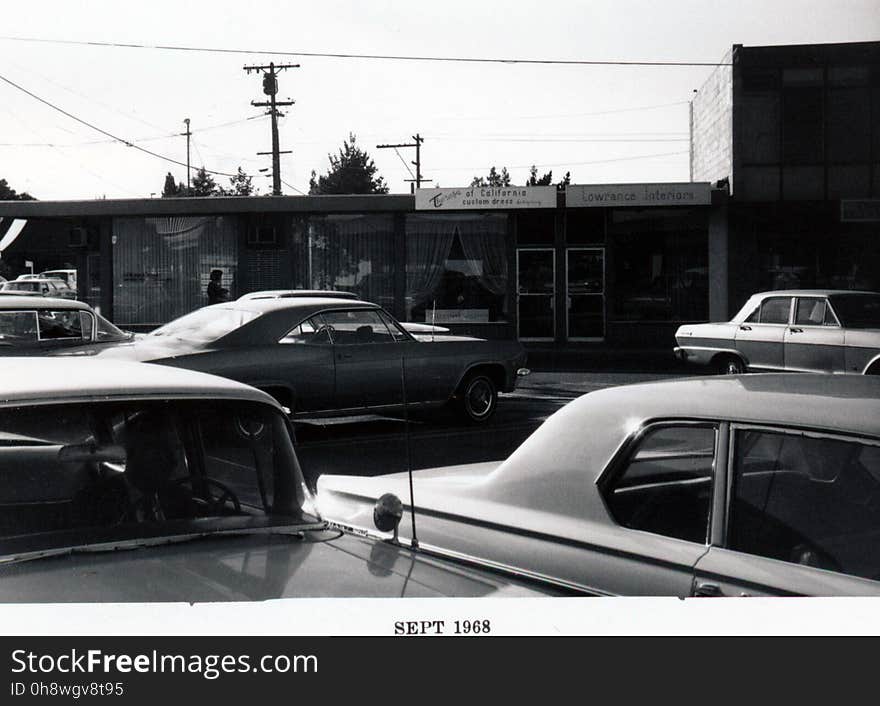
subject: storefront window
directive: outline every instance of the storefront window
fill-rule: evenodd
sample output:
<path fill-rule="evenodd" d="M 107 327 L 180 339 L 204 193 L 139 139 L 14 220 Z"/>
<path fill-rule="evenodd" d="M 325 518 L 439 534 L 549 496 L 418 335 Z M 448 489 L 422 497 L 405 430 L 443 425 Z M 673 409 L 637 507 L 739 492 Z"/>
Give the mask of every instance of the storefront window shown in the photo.
<path fill-rule="evenodd" d="M 507 320 L 508 259 L 507 246 L 507 216 L 503 214 L 478 214 L 432 215 L 411 214 L 406 217 L 406 315 L 408 321 L 433 321 L 439 324 L 463 322 L 502 322 Z"/>
<path fill-rule="evenodd" d="M 612 318 L 617 321 L 699 321 L 708 319 L 708 234 L 705 213 L 656 209 L 651 211 L 632 210 L 612 212 L 609 230 L 613 251 L 609 280 L 610 308 Z"/>
<path fill-rule="evenodd" d="M 113 242 L 114 322 L 120 325 L 160 325 L 207 304 L 206 291 L 211 271 L 217 269 L 223 271 L 222 285 L 230 299 L 237 296 L 237 269 L 238 255 L 236 222 L 232 217 L 203 217 L 152 217 L 116 218 L 113 223 Z"/>
<path fill-rule="evenodd" d="M 293 228 L 294 242 L 301 242 L 298 287 L 355 292 L 362 299 L 376 303 L 388 309 L 393 309 L 394 289 L 394 224 L 392 215 L 345 214 L 341 215 L 311 216 L 295 219 Z"/>

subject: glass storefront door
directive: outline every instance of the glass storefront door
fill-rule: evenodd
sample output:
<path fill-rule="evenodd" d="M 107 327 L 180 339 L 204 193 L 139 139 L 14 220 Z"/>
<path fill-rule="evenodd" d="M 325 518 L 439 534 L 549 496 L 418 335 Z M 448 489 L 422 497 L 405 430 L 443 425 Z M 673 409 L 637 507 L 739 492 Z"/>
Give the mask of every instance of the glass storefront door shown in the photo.
<path fill-rule="evenodd" d="M 517 253 L 517 304 L 518 338 L 526 340 L 553 340 L 555 336 L 555 250 L 551 248 L 518 248 Z"/>
<path fill-rule="evenodd" d="M 603 340 L 605 335 L 605 248 L 566 248 L 566 283 L 567 321 L 566 336 L 568 340 Z"/>

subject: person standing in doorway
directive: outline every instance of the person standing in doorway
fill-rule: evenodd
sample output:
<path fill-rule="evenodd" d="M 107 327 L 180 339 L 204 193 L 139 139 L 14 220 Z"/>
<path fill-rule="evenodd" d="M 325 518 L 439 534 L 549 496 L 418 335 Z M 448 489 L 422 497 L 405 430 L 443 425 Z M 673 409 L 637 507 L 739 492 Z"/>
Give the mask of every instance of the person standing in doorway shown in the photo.
<path fill-rule="evenodd" d="M 209 305 L 227 301 L 229 300 L 229 289 L 222 287 L 222 280 L 223 272 L 219 269 L 213 269 L 210 274 L 209 282 L 207 286 L 207 295 Z"/>

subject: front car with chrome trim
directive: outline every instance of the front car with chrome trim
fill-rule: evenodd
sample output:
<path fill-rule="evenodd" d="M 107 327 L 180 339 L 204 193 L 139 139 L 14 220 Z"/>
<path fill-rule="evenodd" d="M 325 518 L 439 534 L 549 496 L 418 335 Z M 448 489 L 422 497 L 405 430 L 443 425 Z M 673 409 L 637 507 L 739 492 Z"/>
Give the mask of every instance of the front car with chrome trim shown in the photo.
<path fill-rule="evenodd" d="M 297 460 L 290 423 L 275 400 L 257 389 L 223 378 L 165 366 L 89 358 L 5 358 L 0 373 L 0 603 L 253 601 L 301 597 L 354 597 L 537 596 L 559 591 L 424 555 L 396 545 L 329 527 L 316 511 Z"/>

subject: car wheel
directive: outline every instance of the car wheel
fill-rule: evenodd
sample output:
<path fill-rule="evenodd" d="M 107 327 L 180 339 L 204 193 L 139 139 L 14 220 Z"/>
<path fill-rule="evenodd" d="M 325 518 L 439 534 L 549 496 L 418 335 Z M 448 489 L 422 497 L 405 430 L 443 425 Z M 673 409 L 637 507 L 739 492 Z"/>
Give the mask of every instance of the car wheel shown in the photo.
<path fill-rule="evenodd" d="M 722 357 L 718 362 L 717 369 L 720 374 L 733 375 L 742 374 L 746 372 L 746 368 L 741 358 L 732 355 Z"/>
<path fill-rule="evenodd" d="M 496 410 L 498 397 L 497 387 L 491 377 L 480 373 L 469 376 L 463 384 L 458 402 L 461 414 L 465 420 L 471 423 L 483 423 L 489 420 Z"/>

